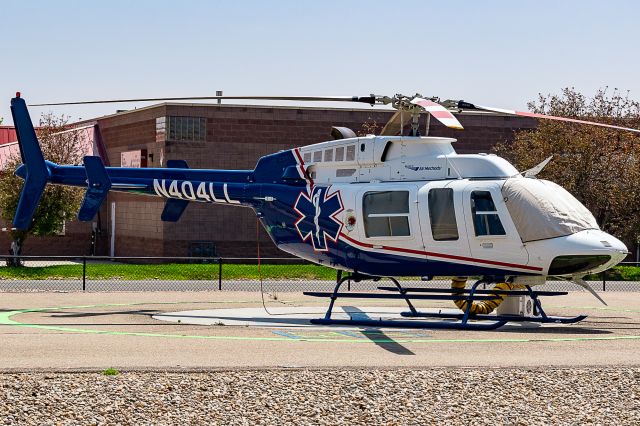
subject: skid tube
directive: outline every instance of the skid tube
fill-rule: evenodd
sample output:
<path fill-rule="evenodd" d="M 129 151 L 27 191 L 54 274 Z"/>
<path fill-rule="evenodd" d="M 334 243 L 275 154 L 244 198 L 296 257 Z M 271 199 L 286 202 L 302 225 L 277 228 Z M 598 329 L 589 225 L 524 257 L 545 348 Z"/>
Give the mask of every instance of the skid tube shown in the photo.
<path fill-rule="evenodd" d="M 378 281 L 382 277 L 371 277 L 355 273 L 344 277 L 339 276 L 333 292 L 304 292 L 305 295 L 316 297 L 330 297 L 330 302 L 324 318 L 312 319 L 312 324 L 357 326 L 372 327 L 390 327 L 428 329 L 487 330 L 494 330 L 503 326 L 508 322 L 525 322 L 571 324 L 579 322 L 585 319 L 587 315 L 580 315 L 573 317 L 559 317 L 547 315 L 542 306 L 539 296 L 555 296 L 566 295 L 568 292 L 540 291 L 533 291 L 530 286 L 525 286 L 526 291 L 478 290 L 478 286 L 482 284 L 490 284 L 492 280 L 480 279 L 469 289 L 404 288 L 394 277 L 386 277 L 392 281 L 395 287 L 379 287 L 380 290 L 393 291 L 398 291 L 399 294 L 388 295 L 371 293 L 339 293 L 340 287 L 345 281 L 352 280 L 356 282 L 368 279 Z M 331 318 L 332 313 L 335 302 L 339 297 L 379 299 L 404 299 L 410 310 L 400 314 L 404 317 L 413 318 L 428 318 L 441 319 L 446 321 L 395 320 L 353 319 L 335 319 Z M 527 295 L 534 304 L 534 316 L 471 314 L 471 302 L 481 300 L 487 300 L 495 298 L 495 294 Z M 467 307 L 463 313 L 455 314 L 419 312 L 410 301 L 416 299 L 425 300 L 467 300 Z"/>

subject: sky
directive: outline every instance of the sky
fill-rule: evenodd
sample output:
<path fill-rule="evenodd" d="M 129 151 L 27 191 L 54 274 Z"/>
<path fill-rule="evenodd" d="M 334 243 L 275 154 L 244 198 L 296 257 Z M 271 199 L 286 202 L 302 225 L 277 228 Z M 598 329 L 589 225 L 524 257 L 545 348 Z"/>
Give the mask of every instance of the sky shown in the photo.
<path fill-rule="evenodd" d="M 117 0 L 101 1 L 40 1 L 21 0 L 0 3 L 1 26 L 0 117 L 4 117 L 4 124 L 11 124 L 9 101 L 18 90 L 29 103 L 141 97 L 204 96 L 223 90 L 225 95 L 317 95 L 420 94 L 506 108 L 522 109 L 540 93 L 557 93 L 564 87 L 572 86 L 588 95 L 605 86 L 631 91 L 631 98 L 640 99 L 640 40 L 637 29 L 640 1 L 543 0 L 522 1 L 367 1 L 347 0 L 213 1 Z M 30 108 L 34 121 L 44 112 L 70 116 L 71 120 L 87 119 L 147 104 L 110 104 L 104 105 Z"/>

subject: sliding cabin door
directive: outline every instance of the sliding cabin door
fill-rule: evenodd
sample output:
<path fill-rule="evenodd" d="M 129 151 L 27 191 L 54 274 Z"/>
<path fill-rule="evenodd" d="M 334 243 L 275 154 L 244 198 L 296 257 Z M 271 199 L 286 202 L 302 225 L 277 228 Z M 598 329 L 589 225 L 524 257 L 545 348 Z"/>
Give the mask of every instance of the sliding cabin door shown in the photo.
<path fill-rule="evenodd" d="M 420 187 L 418 197 L 419 203 L 419 214 L 426 255 L 428 259 L 437 262 L 444 262 L 437 266 L 439 275 L 465 275 L 456 266 L 461 263 L 467 263 L 460 258 L 470 258 L 470 252 L 466 234 L 465 219 L 463 208 L 463 188 L 458 181 L 437 181 L 428 183 Z"/>

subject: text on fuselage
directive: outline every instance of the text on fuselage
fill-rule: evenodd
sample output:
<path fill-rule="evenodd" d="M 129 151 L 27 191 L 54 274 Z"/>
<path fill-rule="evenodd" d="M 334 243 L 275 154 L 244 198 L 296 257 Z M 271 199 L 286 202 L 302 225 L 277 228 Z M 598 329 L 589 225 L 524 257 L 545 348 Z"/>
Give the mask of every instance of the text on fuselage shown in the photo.
<path fill-rule="evenodd" d="M 154 179 L 153 184 L 155 193 L 159 196 L 166 198 L 175 198 L 193 201 L 228 203 L 237 204 L 240 202 L 229 198 L 227 184 L 222 184 L 224 198 L 218 198 L 215 194 L 213 182 L 193 182 L 185 180 L 176 180 Z"/>

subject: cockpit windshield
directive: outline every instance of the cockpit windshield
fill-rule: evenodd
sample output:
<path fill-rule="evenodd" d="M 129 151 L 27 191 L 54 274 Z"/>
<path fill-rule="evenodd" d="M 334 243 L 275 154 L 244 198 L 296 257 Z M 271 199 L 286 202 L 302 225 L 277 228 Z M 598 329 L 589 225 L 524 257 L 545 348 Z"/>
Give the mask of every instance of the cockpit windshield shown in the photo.
<path fill-rule="evenodd" d="M 540 240 L 569 235 L 586 229 L 599 229 L 597 222 L 589 210 L 567 191 L 560 186 L 552 182 L 544 180 L 527 178 L 512 178 L 506 180 L 502 188 L 502 194 L 509 212 L 523 242 Z"/>

